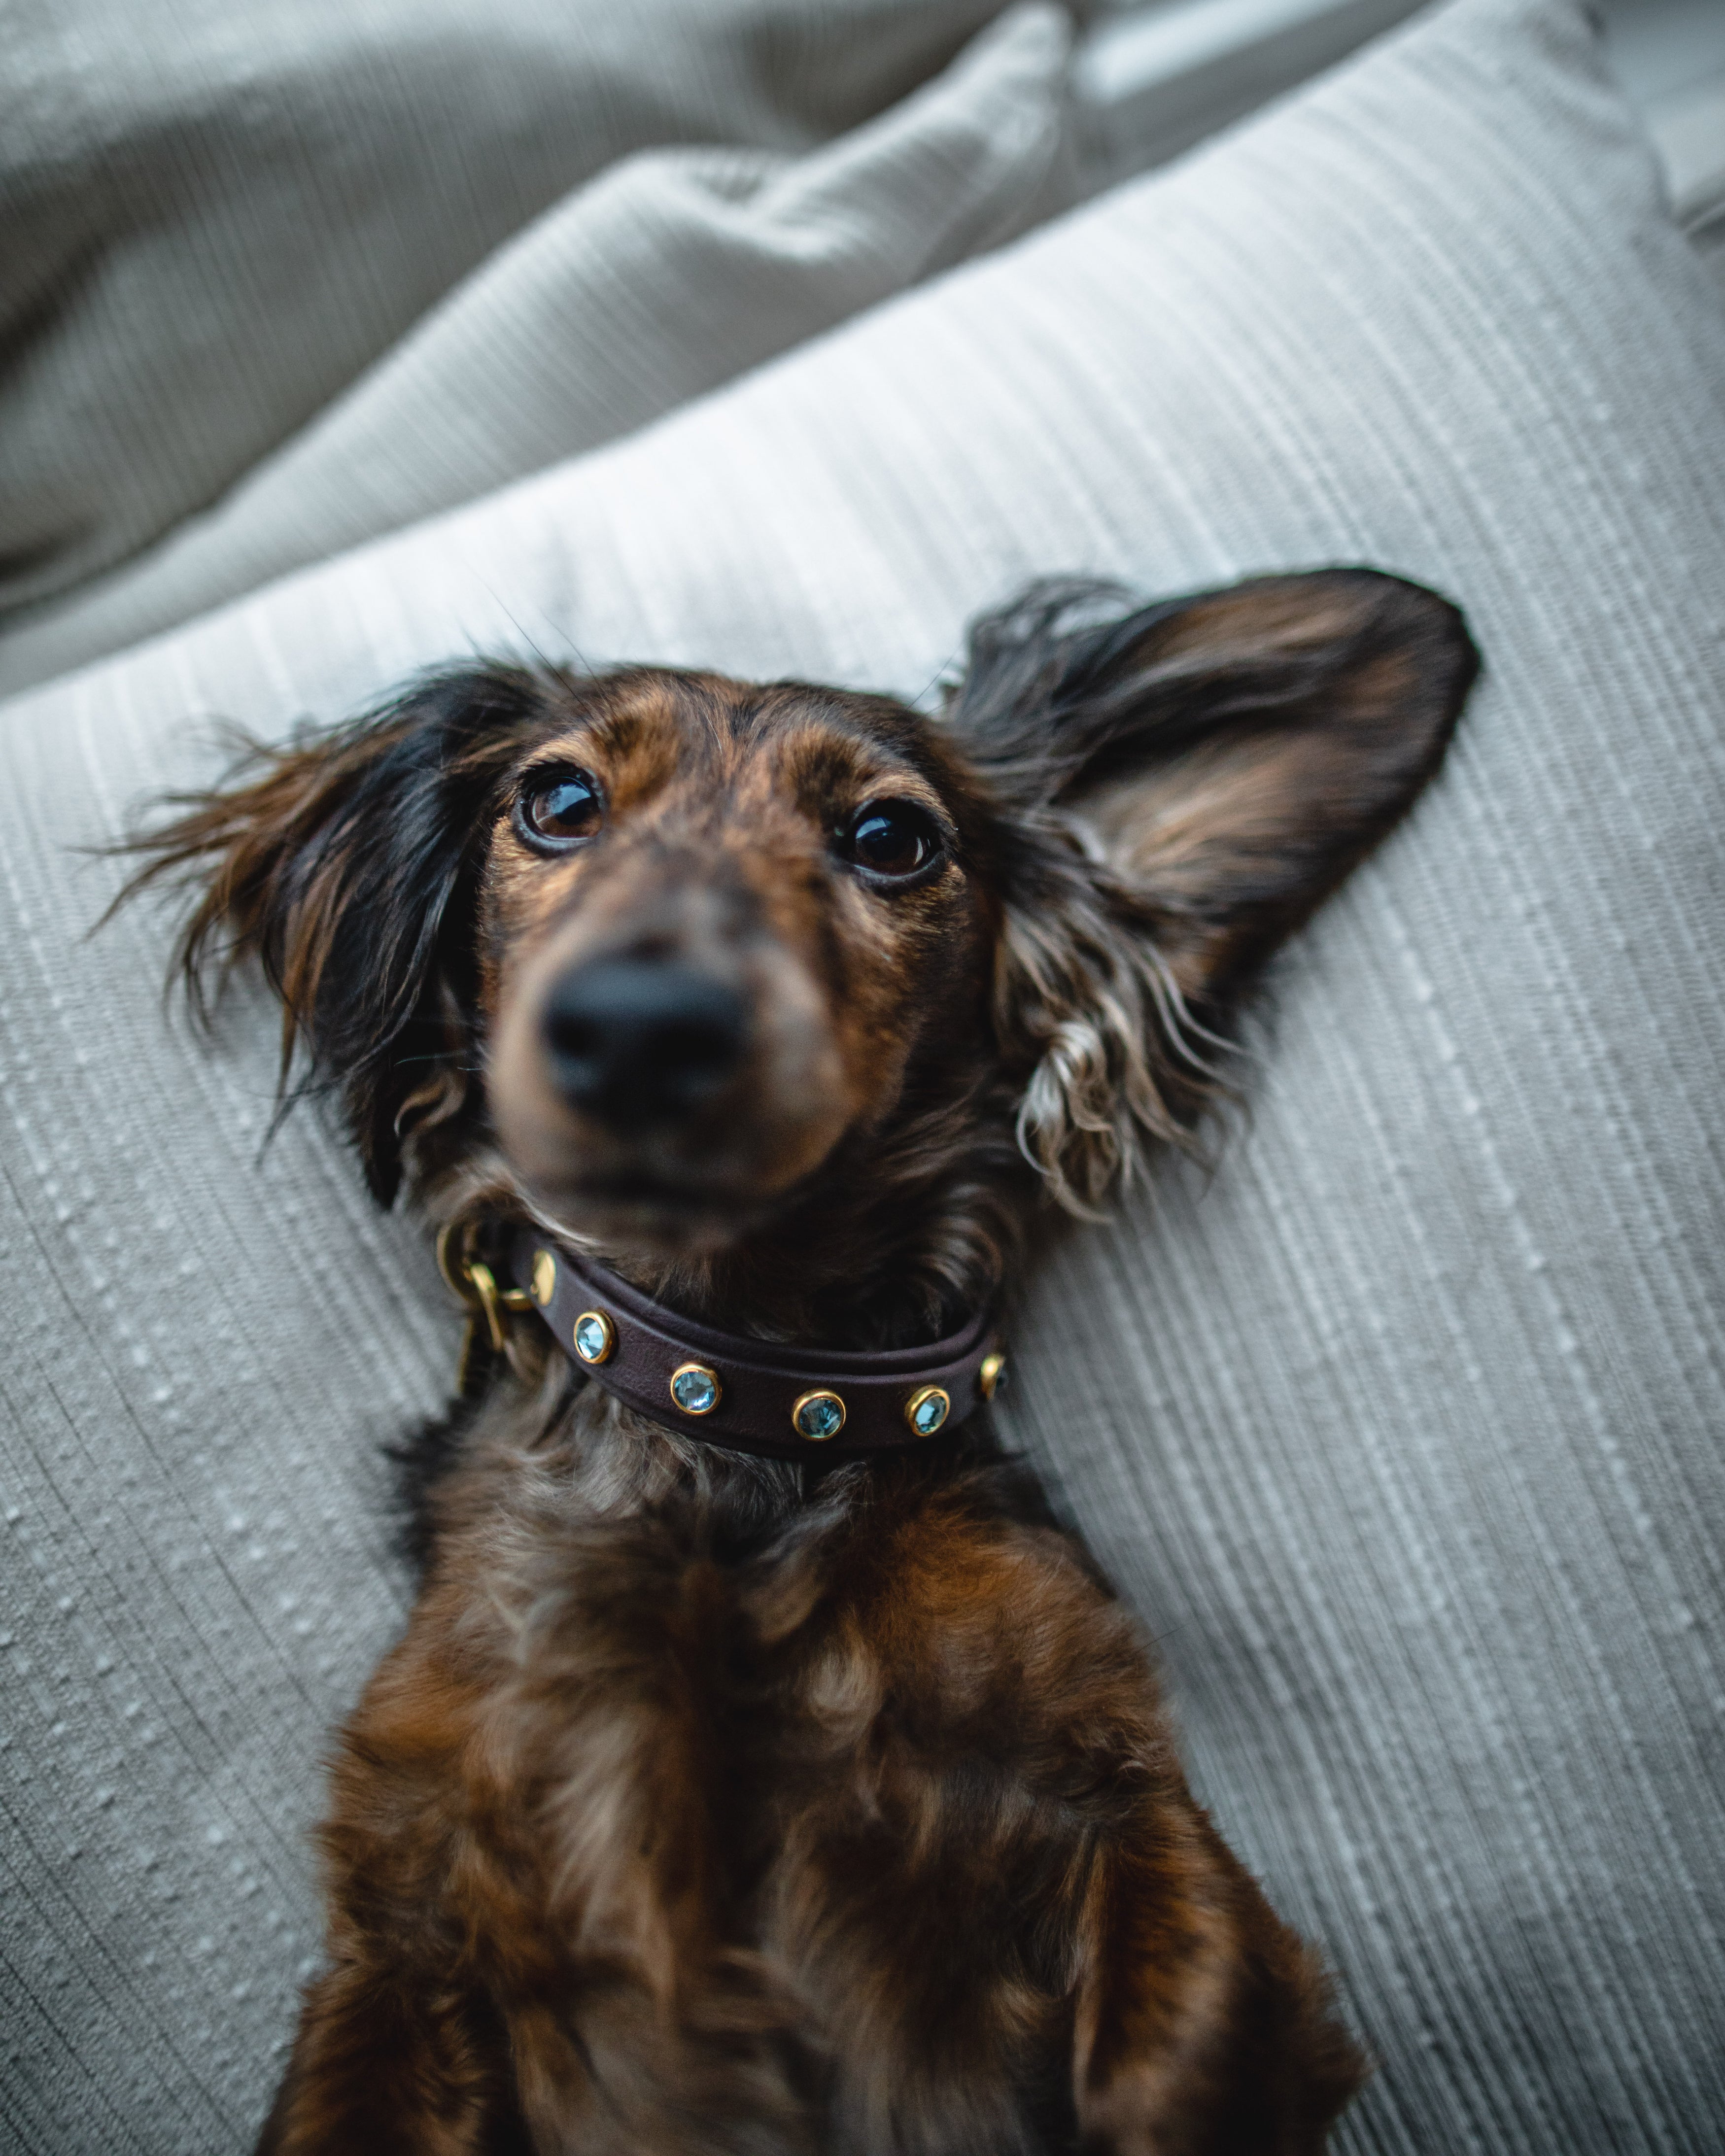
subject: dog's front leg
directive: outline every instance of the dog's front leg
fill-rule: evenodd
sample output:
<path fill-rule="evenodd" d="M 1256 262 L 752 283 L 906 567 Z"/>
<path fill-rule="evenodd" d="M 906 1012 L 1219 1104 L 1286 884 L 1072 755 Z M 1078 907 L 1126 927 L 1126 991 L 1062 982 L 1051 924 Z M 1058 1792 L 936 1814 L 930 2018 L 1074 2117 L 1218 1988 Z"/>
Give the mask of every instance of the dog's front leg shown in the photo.
<path fill-rule="evenodd" d="M 1332 2012 L 1327 1983 L 1317 1961 L 1279 1919 L 1198 1806 L 1187 1797 L 1177 1806 L 1157 1803 L 1132 1834 L 1110 1845 L 1091 1878 L 1082 1922 L 1081 1978 L 1075 2028 L 1074 2096 L 1084 2147 L 1124 2156 L 1312 2156 L 1363 2075 L 1362 2060 Z"/>
<path fill-rule="evenodd" d="M 494 2156 L 526 2143 L 503 2116 L 511 2107 L 498 2083 L 495 2053 L 475 2005 L 456 1995 L 417 1996 L 403 1984 L 402 1972 L 357 1959 L 329 1971 L 310 1985 L 289 2070 L 257 2145 L 258 2156 Z"/>
<path fill-rule="evenodd" d="M 497 1664 L 465 1616 L 460 1595 L 434 1586 L 419 1599 L 406 1633 L 378 1668 L 339 1740 L 332 1765 L 330 1810 L 321 1830 L 327 1909 L 327 1969 L 306 1988 L 299 2030 L 285 2078 L 258 2144 L 265 2156 L 495 2156 L 528 2146 L 516 2111 L 508 2037 L 487 1954 L 496 1938 L 524 1929 L 518 1863 L 490 1827 L 495 1805 L 480 1802 L 471 1768 Z"/>

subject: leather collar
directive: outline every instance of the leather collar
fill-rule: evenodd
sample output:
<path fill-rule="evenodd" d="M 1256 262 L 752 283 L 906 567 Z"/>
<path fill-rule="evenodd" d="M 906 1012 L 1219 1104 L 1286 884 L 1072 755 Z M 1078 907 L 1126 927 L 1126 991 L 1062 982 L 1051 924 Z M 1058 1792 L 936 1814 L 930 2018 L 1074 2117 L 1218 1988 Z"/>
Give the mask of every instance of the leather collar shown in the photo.
<path fill-rule="evenodd" d="M 590 1259 L 530 1228 L 513 1234 L 504 1260 L 515 1284 L 578 1366 L 608 1391 L 662 1427 L 732 1450 L 778 1459 L 850 1456 L 924 1444 L 958 1429 L 996 1389 L 1004 1365 L 986 1307 L 958 1332 L 922 1348 L 867 1353 L 793 1348 L 730 1334 L 695 1323 L 658 1303 Z"/>

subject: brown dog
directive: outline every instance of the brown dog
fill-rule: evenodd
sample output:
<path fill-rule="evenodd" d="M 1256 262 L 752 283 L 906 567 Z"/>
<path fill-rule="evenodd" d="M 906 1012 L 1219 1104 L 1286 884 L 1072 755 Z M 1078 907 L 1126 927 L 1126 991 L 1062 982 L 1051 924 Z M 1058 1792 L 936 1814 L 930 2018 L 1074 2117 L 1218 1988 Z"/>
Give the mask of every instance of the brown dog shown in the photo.
<path fill-rule="evenodd" d="M 427 1573 L 415 1614 L 341 1736 L 325 1830 L 330 1948 L 262 2145 L 276 2152 L 913 2153 L 1104 2149 L 1167 2156 L 1316 2150 L 1361 2071 L 1318 1972 L 1188 1794 L 1136 1628 L 988 1431 L 984 1320 L 1039 1204 L 1092 1205 L 1151 1139 L 1185 1138 L 1214 1088 L 1214 1055 L 1252 971 L 1399 817 L 1440 760 L 1476 664 L 1459 615 L 1415 586 L 1353 570 L 1276 578 L 1131 613 L 1100 588 L 1043 586 L 974 630 L 968 675 L 937 721 L 882 697 L 642 668 L 592 678 L 490 666 L 425 680 L 377 716 L 274 755 L 148 839 L 150 877 L 187 865 L 208 879 L 182 953 L 194 993 L 213 967 L 258 957 L 285 1004 L 285 1065 L 338 1091 L 373 1191 L 388 1203 L 403 1178 L 484 1304 L 488 1331 L 455 1411 L 420 1450 Z M 653 1326 L 701 1348 L 663 1394 Z M 956 1332 L 946 1383 L 892 1389 Z M 588 1309 L 583 1368 L 552 1285 Z M 845 1374 L 773 1408 L 826 1354 Z"/>

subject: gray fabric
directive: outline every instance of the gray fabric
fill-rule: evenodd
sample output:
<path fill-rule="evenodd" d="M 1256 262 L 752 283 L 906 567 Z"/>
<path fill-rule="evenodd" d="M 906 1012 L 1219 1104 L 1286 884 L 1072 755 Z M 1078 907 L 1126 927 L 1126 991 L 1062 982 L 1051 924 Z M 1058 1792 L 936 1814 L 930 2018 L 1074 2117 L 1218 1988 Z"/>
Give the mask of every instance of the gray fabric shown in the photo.
<path fill-rule="evenodd" d="M 676 142 L 805 147 L 882 109 L 929 76 L 999 8 L 999 0 L 285 0 L 238 10 L 227 0 L 0 0 L 0 610 L 47 598 L 125 557 L 198 507 L 309 418 L 484 256 L 572 187 L 630 151 Z"/>
<path fill-rule="evenodd" d="M 0 2143 L 26 2151 L 231 2148 L 263 2105 L 316 1930 L 308 1850 L 322 1733 L 401 1620 L 405 1582 L 388 1558 L 381 1438 L 447 1381 L 454 1332 L 411 1232 L 367 1214 L 351 1163 L 308 1115 L 259 1160 L 272 1064 L 268 1013 L 239 999 L 211 1055 L 162 1018 L 154 987 L 169 923 L 141 911 L 83 941 L 116 871 L 67 852 L 151 788 L 214 767 L 198 724 L 217 712 L 270 732 L 345 711 L 439 655 L 536 644 L 925 690 L 973 612 L 1040 569 L 1102 570 L 1166 592 L 1272 567 L 1363 559 L 1435 582 L 1468 606 L 1489 668 L 1445 773 L 1409 824 L 1301 938 L 1282 972 L 1247 1125 L 1206 1187 L 1170 1174 L 1117 1226 L 1058 1238 L 1020 1327 L 1014 1422 L 1158 1639 L 1199 1783 L 1281 1904 L 1326 1943 L 1382 2069 L 1340 2137 L 1351 2152 L 1701 2151 L 1717 2145 L 1722 1813 L 1720 1030 L 1725 321 L 1568 0 L 1458 0 L 1211 151 L 878 311 L 621 444 L 267 592 L 158 645 L 4 708 L 3 1162 L 16 1215 L 0 1245 L 13 1340 L 5 1373 L 4 2028 Z"/>
<path fill-rule="evenodd" d="M 1420 0 L 1250 0 L 1180 5 L 1134 4 L 1127 0 L 1081 56 L 1077 87 L 1097 110 L 1100 151 L 1113 177 L 1122 178 L 1168 160 L 1346 57 L 1368 38 L 1399 23 L 1414 12 Z"/>
<path fill-rule="evenodd" d="M 835 143 L 797 158 L 774 151 L 680 149 L 639 152 L 554 207 L 491 257 L 355 384 L 208 513 L 180 526 L 144 556 L 0 638 L 0 695 L 17 691 L 256 588 L 278 574 L 464 501 L 620 434 L 940 268 L 1013 235 L 1072 199 L 1076 159 L 1065 83 L 1070 21 L 1059 8 L 1027 4 L 981 34 L 943 76 Z"/>

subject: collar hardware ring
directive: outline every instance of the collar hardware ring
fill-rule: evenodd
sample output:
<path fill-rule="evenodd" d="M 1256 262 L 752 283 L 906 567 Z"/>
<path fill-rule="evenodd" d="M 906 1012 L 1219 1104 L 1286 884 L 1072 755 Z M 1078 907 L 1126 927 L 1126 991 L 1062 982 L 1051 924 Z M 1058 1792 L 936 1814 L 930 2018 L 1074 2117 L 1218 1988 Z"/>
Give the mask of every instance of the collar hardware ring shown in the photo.
<path fill-rule="evenodd" d="M 468 1312 L 468 1324 L 475 1328 L 482 1317 L 493 1354 L 502 1354 L 510 1340 L 502 1321 L 506 1315 L 532 1309 L 532 1297 L 519 1287 L 501 1287 L 496 1276 L 482 1259 L 472 1254 L 472 1220 L 449 1220 L 438 1233 L 438 1270 L 444 1278 L 444 1283 Z"/>

